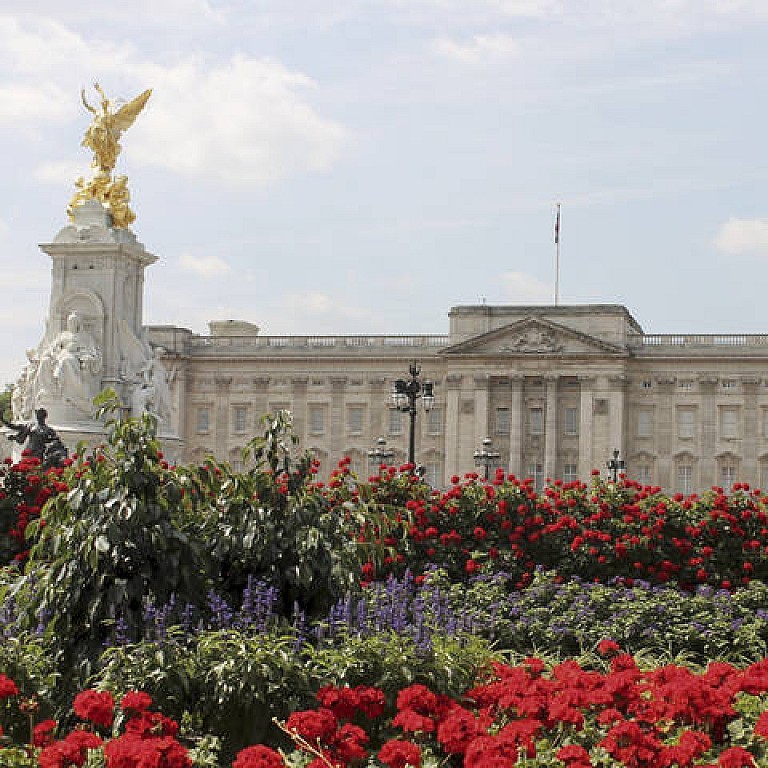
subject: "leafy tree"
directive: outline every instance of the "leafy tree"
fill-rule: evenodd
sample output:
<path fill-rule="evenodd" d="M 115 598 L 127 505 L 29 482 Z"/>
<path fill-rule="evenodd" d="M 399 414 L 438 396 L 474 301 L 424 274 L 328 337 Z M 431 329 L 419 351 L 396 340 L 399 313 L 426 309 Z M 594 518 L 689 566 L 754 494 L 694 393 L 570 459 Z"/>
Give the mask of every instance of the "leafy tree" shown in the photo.
<path fill-rule="evenodd" d="M 120 620 L 128 634 L 138 635 L 143 630 L 145 605 L 149 600 L 162 605 L 175 596 L 181 601 L 193 602 L 204 594 L 204 559 L 196 542 L 172 523 L 171 510 L 181 499 L 181 489 L 175 473 L 164 463 L 155 434 L 155 419 L 145 414 L 141 419 L 107 420 L 108 443 L 86 459 L 80 458 L 71 469 L 70 491 L 52 499 L 44 512 L 43 521 L 30 523 L 31 536 L 39 535 L 24 575 L 15 586 L 22 627 L 33 628 L 43 621 L 54 648 L 62 655 L 62 669 L 78 668 L 85 674 L 111 634 L 114 623 Z M 117 398 L 106 396 L 101 403 L 106 410 L 115 408 Z"/>

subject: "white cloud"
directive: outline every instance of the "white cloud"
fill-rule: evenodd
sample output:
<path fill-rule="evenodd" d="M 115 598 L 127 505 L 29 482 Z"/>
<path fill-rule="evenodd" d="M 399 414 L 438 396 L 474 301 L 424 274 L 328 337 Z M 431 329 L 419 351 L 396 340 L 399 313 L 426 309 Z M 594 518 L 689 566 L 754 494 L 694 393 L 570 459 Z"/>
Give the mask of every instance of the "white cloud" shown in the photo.
<path fill-rule="evenodd" d="M 207 68 L 202 61 L 188 60 L 173 67 L 149 66 L 145 69 L 148 81 L 154 85 L 152 100 L 132 131 L 131 154 L 141 161 L 191 176 L 210 175 L 229 181 L 267 183 L 296 173 L 326 170 L 337 159 L 346 131 L 338 124 L 322 118 L 303 98 L 303 93 L 314 86 L 313 81 L 301 73 L 290 71 L 277 61 L 237 56 L 222 66 Z"/>
<path fill-rule="evenodd" d="M 230 271 L 230 266 L 222 259 L 216 256 L 195 256 L 186 252 L 178 258 L 178 262 L 181 269 L 195 273 L 204 277 L 211 277 L 224 274 Z"/>
<path fill-rule="evenodd" d="M 50 161 L 42 164 L 36 167 L 33 172 L 33 177 L 41 183 L 56 186 L 66 185 L 71 186 L 77 178 L 83 176 L 87 177 L 90 173 L 86 162 L 62 161 Z"/>
<path fill-rule="evenodd" d="M 553 299 L 553 287 L 535 277 L 525 273 L 512 271 L 501 274 L 501 280 L 506 300 L 523 303 L 540 304 L 547 303 Z"/>
<path fill-rule="evenodd" d="M 17 124 L 38 125 L 46 123 L 60 123 L 71 118 L 76 113 L 75 102 L 59 87 L 50 83 L 33 84 L 11 83 L 0 87 L 0 124 Z"/>
<path fill-rule="evenodd" d="M 66 89 L 91 81 L 95 72 L 111 100 L 117 101 L 116 96 L 132 98 L 146 87 L 153 87 L 153 96 L 125 142 L 126 152 L 147 165 L 165 168 L 189 176 L 210 176 L 228 181 L 268 183 L 298 173 L 323 171 L 331 167 L 340 153 L 347 131 L 339 124 L 320 116 L 306 98 L 316 83 L 303 73 L 290 70 L 276 60 L 238 55 L 219 63 L 199 56 L 160 62 L 137 50 L 133 45 L 86 38 L 53 19 L 25 20 L 0 14 L 0 68 L 4 71 L 6 84 L 0 88 L 0 122 L 36 127 L 80 117 L 84 129 L 88 116 L 79 106 L 78 93 Z M 176 0 L 189 5 L 195 0 Z M 40 172 L 50 175 L 50 168 Z"/>
<path fill-rule="evenodd" d="M 740 219 L 732 217 L 721 227 L 716 237 L 715 243 L 718 250 L 731 255 L 768 255 L 768 218 L 756 219 Z"/>
<path fill-rule="evenodd" d="M 460 42 L 447 38 L 439 38 L 433 42 L 432 47 L 438 54 L 465 62 L 474 63 L 489 59 L 506 58 L 519 55 L 521 51 L 519 42 L 514 36 L 499 33 L 490 35 L 474 35 L 468 42 Z"/>

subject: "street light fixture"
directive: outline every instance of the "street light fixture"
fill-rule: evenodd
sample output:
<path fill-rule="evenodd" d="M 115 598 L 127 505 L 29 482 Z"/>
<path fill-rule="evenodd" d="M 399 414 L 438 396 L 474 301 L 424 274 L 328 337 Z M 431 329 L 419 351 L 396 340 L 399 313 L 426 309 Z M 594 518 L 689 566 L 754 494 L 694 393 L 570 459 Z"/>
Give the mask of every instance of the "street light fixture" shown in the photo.
<path fill-rule="evenodd" d="M 611 475 L 612 481 L 616 484 L 619 472 L 624 470 L 625 466 L 625 461 L 619 458 L 620 452 L 617 448 L 613 452 L 613 458 L 607 461 L 606 465 Z"/>
<path fill-rule="evenodd" d="M 393 382 L 392 397 L 393 407 L 399 411 L 408 413 L 410 418 L 409 427 L 409 439 L 408 462 L 411 466 L 415 466 L 415 436 L 416 402 L 421 397 L 424 410 L 428 412 L 432 409 L 434 402 L 433 382 L 420 380 L 419 376 L 421 368 L 415 361 L 409 365 L 410 380 L 398 379 Z"/>
<path fill-rule="evenodd" d="M 498 461 L 500 457 L 500 453 L 492 449 L 492 441 L 490 437 L 487 437 L 482 440 L 482 448 L 474 451 L 474 459 L 475 467 L 484 467 L 484 479 L 488 481 L 490 468 L 498 465 Z"/>
<path fill-rule="evenodd" d="M 367 454 L 370 464 L 374 466 L 379 467 L 394 456 L 394 451 L 386 447 L 386 441 L 384 437 L 379 437 L 376 442 L 376 447 L 368 451 Z"/>

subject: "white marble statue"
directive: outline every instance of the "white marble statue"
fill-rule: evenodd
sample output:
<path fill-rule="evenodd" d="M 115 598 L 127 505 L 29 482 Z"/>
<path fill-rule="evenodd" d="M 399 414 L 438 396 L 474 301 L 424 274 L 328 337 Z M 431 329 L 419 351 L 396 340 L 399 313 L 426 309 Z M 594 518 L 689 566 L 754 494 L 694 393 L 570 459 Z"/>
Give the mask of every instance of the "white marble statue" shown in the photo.
<path fill-rule="evenodd" d="M 161 358 L 164 352 L 162 348 L 156 347 L 151 355 L 145 362 L 138 372 L 138 379 L 132 391 L 132 415 L 137 416 L 144 412 L 150 413 L 157 418 L 160 423 L 168 423 L 171 413 L 170 378 Z"/>
<path fill-rule="evenodd" d="M 137 417 L 146 411 L 156 417 L 160 424 L 166 427 L 170 425 L 171 411 L 171 401 L 170 386 L 172 379 L 161 359 L 164 351 L 161 347 L 152 348 L 145 336 L 139 337 L 130 329 L 125 321 L 121 320 L 118 326 L 121 352 L 121 376 L 128 386 L 132 417 Z"/>
<path fill-rule="evenodd" d="M 79 315 L 73 311 L 67 318 L 65 328 L 47 345 L 42 347 L 30 389 L 32 398 L 35 404 L 62 401 L 71 405 L 85 415 L 90 415 L 92 408 L 92 401 L 100 389 L 100 376 L 102 368 L 102 358 L 101 353 L 91 336 L 83 327 Z"/>

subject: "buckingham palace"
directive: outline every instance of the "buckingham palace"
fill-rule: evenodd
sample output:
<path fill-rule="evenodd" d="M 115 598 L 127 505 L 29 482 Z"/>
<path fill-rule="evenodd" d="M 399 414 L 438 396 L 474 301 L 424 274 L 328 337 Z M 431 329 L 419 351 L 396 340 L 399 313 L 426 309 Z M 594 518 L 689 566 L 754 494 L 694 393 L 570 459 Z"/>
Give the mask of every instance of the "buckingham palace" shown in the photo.
<path fill-rule="evenodd" d="M 185 460 L 198 461 L 210 454 L 239 466 L 242 446 L 259 431 L 261 415 L 281 409 L 291 410 L 300 445 L 321 459 L 326 474 L 342 456 L 350 456 L 354 470 L 364 477 L 374 468 L 368 452 L 383 438 L 395 464 L 406 461 L 408 448 L 408 416 L 392 406 L 391 389 L 415 361 L 434 386 L 434 408 L 417 412 L 414 437 L 416 460 L 433 486 L 444 486 L 451 476 L 475 470 L 473 455 L 490 438 L 500 466 L 519 477 L 533 477 L 538 487 L 548 478 L 586 479 L 595 468 L 605 472 L 606 461 L 619 450 L 629 478 L 686 494 L 715 484 L 728 488 L 736 481 L 768 486 L 768 335 L 648 334 L 623 305 L 602 304 L 565 306 L 458 306 L 450 309 L 447 335 L 269 336 L 254 324 L 234 320 L 210 322 L 210 335 L 198 335 L 179 327 L 149 326 L 151 343 L 163 348 L 167 367 L 174 371 L 172 391 L 176 429 L 183 442 Z"/>

